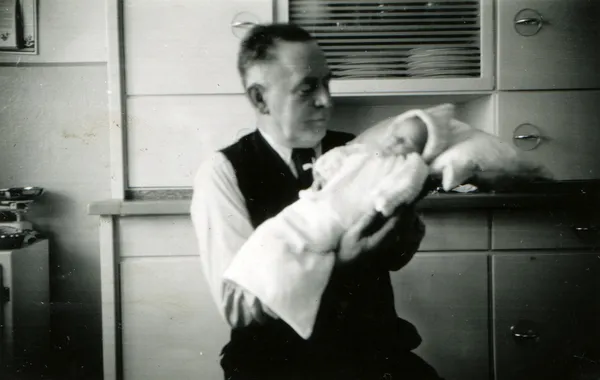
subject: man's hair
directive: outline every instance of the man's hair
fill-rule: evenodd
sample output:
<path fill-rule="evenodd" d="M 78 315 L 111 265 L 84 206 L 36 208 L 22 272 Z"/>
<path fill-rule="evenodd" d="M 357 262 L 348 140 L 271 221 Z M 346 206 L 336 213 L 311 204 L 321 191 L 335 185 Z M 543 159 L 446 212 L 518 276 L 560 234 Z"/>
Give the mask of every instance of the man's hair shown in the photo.
<path fill-rule="evenodd" d="M 271 61 L 276 58 L 274 48 L 278 42 L 304 42 L 313 41 L 314 39 L 307 31 L 297 25 L 286 23 L 274 23 L 270 24 L 260 24 L 253 27 L 247 34 L 242 41 L 238 55 L 237 67 L 244 86 L 245 88 L 248 69 L 256 64 Z"/>

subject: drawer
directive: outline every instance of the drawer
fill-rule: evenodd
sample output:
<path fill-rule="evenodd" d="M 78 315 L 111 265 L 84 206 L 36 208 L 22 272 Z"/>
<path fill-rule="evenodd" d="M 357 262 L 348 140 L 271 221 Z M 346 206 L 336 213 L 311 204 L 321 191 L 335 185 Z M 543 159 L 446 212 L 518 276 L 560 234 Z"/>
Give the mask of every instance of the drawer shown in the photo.
<path fill-rule="evenodd" d="M 600 337 L 600 261 L 595 253 L 579 253 L 571 252 L 557 253 L 538 251 L 534 253 L 505 253 L 492 255 L 492 297 L 494 317 L 492 323 L 494 338 L 495 373 L 494 380 L 567 379 L 598 379 L 597 369 L 590 374 L 592 360 L 597 360 Z"/>
<path fill-rule="evenodd" d="M 421 244 L 419 251 L 447 251 L 484 250 L 488 250 L 490 245 L 488 223 L 488 213 L 485 211 L 460 211 L 429 210 L 420 212 L 422 219 L 426 226 L 426 234 Z"/>
<path fill-rule="evenodd" d="M 600 87 L 600 50 L 596 48 L 600 35 L 600 25 L 597 21 L 600 10 L 600 2 L 593 0 L 498 0 L 497 4 L 498 74 L 498 89 L 503 90 L 519 90 L 536 89 L 543 90 L 595 88 Z M 523 23 L 516 25 L 516 20 L 539 20 L 540 16 L 544 20 L 539 27 L 534 23 Z"/>
<path fill-rule="evenodd" d="M 600 91 L 557 91 L 553 92 L 502 92 L 498 94 L 498 134 L 501 139 L 524 151 L 525 155 L 546 165 L 553 173 L 557 180 L 587 180 L 600 178 L 600 159 L 598 159 L 598 147 L 600 147 L 600 113 L 597 108 L 600 103 Z"/>
<path fill-rule="evenodd" d="M 492 225 L 492 250 L 554 249 L 561 248 L 593 248 L 600 247 L 599 219 L 598 215 L 586 215 L 580 212 L 561 210 L 502 210 L 493 212 Z"/>

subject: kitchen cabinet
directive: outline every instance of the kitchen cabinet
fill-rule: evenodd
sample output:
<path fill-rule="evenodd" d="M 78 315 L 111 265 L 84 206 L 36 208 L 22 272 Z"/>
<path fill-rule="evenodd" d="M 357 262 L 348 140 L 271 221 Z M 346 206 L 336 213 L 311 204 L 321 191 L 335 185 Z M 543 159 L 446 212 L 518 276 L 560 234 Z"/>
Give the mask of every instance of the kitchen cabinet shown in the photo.
<path fill-rule="evenodd" d="M 546 165 L 558 180 L 583 180 L 600 178 L 600 161 L 598 157 L 598 148 L 600 144 L 600 113 L 597 108 L 600 103 L 600 90 L 588 91 L 545 91 L 501 92 L 497 93 L 497 125 L 499 137 L 510 144 L 514 144 L 524 151 L 525 155 Z"/>
<path fill-rule="evenodd" d="M 572 207 L 505 209 L 424 209 L 420 211 L 427 227 L 427 234 L 419 251 L 405 267 L 391 274 L 397 314 L 416 326 L 423 340 L 416 351 L 447 380 L 478 379 L 583 379 L 580 372 L 600 371 L 594 361 L 600 363 L 600 255 L 597 232 L 598 209 L 586 202 L 582 213 L 581 202 Z M 228 340 L 229 329 L 218 313 L 204 278 L 193 240 L 185 239 L 174 247 L 170 237 L 185 235 L 176 231 L 188 228 L 181 218 L 165 217 L 164 221 L 142 223 L 138 216 L 123 224 L 119 230 L 118 276 L 119 286 L 120 355 L 124 380 L 159 379 L 175 376 L 182 379 L 222 379 L 218 353 Z"/>
<path fill-rule="evenodd" d="M 576 208 L 570 210 L 558 209 L 536 210 L 494 210 L 491 236 L 493 250 L 520 250 L 561 249 L 565 250 L 574 249 L 587 249 L 600 248 L 600 215 L 591 203 L 589 209 L 583 210 Z"/>
<path fill-rule="evenodd" d="M 493 326 L 495 356 L 495 380 L 582 379 L 582 368 L 600 358 L 600 260 L 597 252 L 561 252 L 549 251 L 539 252 L 522 251 L 510 253 L 495 254 L 492 258 Z M 600 374 L 600 367 L 596 367 L 595 378 Z"/>
<path fill-rule="evenodd" d="M 229 329 L 218 313 L 202 273 L 198 256 L 176 257 L 163 257 L 125 258 L 120 264 L 121 284 L 122 344 L 123 380 L 161 380 L 166 379 L 189 380 L 203 379 L 212 380 L 222 379 L 223 375 L 219 364 L 221 347 L 228 341 Z"/>
<path fill-rule="evenodd" d="M 426 227 L 426 233 L 419 248 L 420 252 L 429 251 L 479 251 L 488 250 L 490 243 L 488 231 L 488 213 L 484 210 L 454 211 L 448 211 L 428 210 L 420 212 L 420 216 Z"/>
<path fill-rule="evenodd" d="M 272 21 L 272 0 L 228 0 L 224 1 L 204 0 L 126 0 L 123 7 L 126 86 L 126 94 L 131 95 L 175 95 L 198 94 L 244 94 L 237 72 L 236 64 L 240 38 L 245 33 L 244 23 L 255 23 Z"/>
<path fill-rule="evenodd" d="M 49 261 L 48 240 L 40 240 L 32 244 L 19 249 L 7 250 L 0 250 L 0 294 L 0 332 L 0 375 L 6 374 L 7 379 L 11 378 L 18 373 L 22 373 L 39 378 L 50 364 L 47 360 L 50 347 L 50 304 Z"/>
<path fill-rule="evenodd" d="M 430 253 L 417 253 L 411 262 L 399 271 L 392 274 L 396 303 L 397 315 L 415 324 L 423 340 L 422 344 L 415 352 L 436 369 L 442 378 L 449 380 L 476 379 L 489 379 L 490 367 L 489 357 L 490 349 L 488 326 L 489 317 L 488 296 L 488 263 L 487 252 L 434 252 Z"/>
<path fill-rule="evenodd" d="M 497 0 L 497 32 L 498 90 L 542 90 L 600 88 L 600 51 L 597 44 L 600 39 L 600 26 L 597 21 L 600 16 L 600 2 L 587 0 Z"/>
<path fill-rule="evenodd" d="M 469 0 L 458 3 L 449 2 L 420 4 L 408 1 L 372 2 L 360 3 L 349 1 L 243 0 L 209 1 L 176 0 L 169 2 L 157 0 L 126 0 L 123 10 L 126 91 L 128 95 L 242 94 L 243 90 L 236 71 L 236 60 L 240 39 L 252 24 L 274 21 L 291 21 L 302 26 L 314 34 L 327 55 L 335 77 L 331 85 L 333 95 L 400 93 L 420 91 L 463 91 L 492 90 L 494 73 L 493 30 L 493 0 Z"/>
<path fill-rule="evenodd" d="M 275 0 L 276 21 L 297 23 L 315 36 L 326 55 L 334 77 L 331 83 L 332 95 L 368 95 L 411 92 L 474 91 L 492 90 L 494 86 L 493 18 L 494 0 L 467 0 L 459 2 L 416 2 L 408 0 L 354 2 L 350 0 L 332 1 Z"/>

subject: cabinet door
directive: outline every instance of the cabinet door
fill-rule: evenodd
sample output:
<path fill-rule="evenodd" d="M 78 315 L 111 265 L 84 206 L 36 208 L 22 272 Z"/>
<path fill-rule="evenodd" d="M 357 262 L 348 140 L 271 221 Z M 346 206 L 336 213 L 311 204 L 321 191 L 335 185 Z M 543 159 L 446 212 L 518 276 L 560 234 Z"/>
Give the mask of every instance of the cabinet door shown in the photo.
<path fill-rule="evenodd" d="M 121 267 L 121 293 L 123 345 L 122 349 L 124 380 L 161 380 L 166 379 L 189 380 L 203 379 L 210 380 L 222 380 L 223 375 L 219 362 L 219 354 L 221 349 L 228 340 L 228 327 L 219 315 L 204 279 L 198 257 L 173 257 L 169 258 L 132 258 L 123 260 Z"/>
<path fill-rule="evenodd" d="M 487 256 L 485 252 L 451 252 L 449 253 L 417 253 L 411 262 L 399 271 L 392 274 L 397 310 L 398 315 L 414 324 L 417 328 L 423 340 L 416 352 L 437 370 L 441 377 L 447 380 L 484 379 L 489 378 L 488 297 Z"/>
<path fill-rule="evenodd" d="M 517 254 L 495 254 L 492 261 L 495 358 L 496 380 L 583 379 L 580 373 L 588 364 L 599 359 L 600 325 L 600 259 L 598 253 L 544 253 L 523 251 Z"/>
<path fill-rule="evenodd" d="M 431 1 L 395 0 L 367 1 L 345 0 L 275 0 L 277 21 L 297 23 L 315 36 L 326 55 L 334 78 L 330 85 L 333 96 L 426 92 L 493 90 L 494 86 L 494 0 Z"/>
<path fill-rule="evenodd" d="M 486 211 L 476 210 L 464 210 L 458 211 L 440 210 L 426 210 L 419 213 L 426 227 L 426 233 L 418 251 L 480 251 L 489 249 L 488 216 Z"/>
<path fill-rule="evenodd" d="M 600 51 L 597 44 L 600 39 L 600 25 L 598 21 L 600 14 L 600 2 L 587 0 L 501 0 L 497 2 L 498 44 L 498 86 L 499 90 L 600 88 Z"/>
<path fill-rule="evenodd" d="M 558 180 L 580 180 L 600 178 L 600 159 L 598 159 L 598 149 L 600 145 L 600 113 L 597 108 L 600 103 L 600 91 L 567 91 L 549 92 L 502 92 L 498 94 L 498 130 L 500 138 L 525 150 L 526 154 L 548 166 Z"/>
<path fill-rule="evenodd" d="M 582 209 L 576 206 L 569 210 L 560 209 L 528 210 L 516 209 L 494 210 L 492 226 L 492 250 L 516 250 L 520 251 L 532 249 L 569 249 L 596 248 L 600 247 L 600 214 L 594 209 L 594 205 L 587 204 L 588 209 Z"/>
<path fill-rule="evenodd" d="M 174 0 L 170 1 L 158 0 L 126 0 L 124 7 L 124 34 L 126 77 L 126 90 L 128 95 L 159 95 L 244 93 L 237 73 L 236 62 L 240 39 L 245 29 L 231 27 L 234 22 L 268 22 L 272 20 L 272 0 Z"/>

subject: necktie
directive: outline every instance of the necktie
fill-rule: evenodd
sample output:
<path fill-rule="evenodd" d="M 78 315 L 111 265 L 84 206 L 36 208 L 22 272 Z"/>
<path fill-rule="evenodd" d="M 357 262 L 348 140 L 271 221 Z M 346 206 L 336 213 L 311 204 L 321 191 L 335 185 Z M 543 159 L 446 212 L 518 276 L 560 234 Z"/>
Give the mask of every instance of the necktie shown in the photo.
<path fill-rule="evenodd" d="M 312 161 L 315 156 L 315 151 L 311 148 L 296 148 L 292 150 L 292 154 L 291 158 L 294 163 L 296 170 L 298 174 L 298 180 L 300 184 L 302 189 L 309 188 L 312 184 L 313 179 L 312 172 L 312 167 L 307 166 L 306 164 L 311 164 L 312 166 Z"/>

